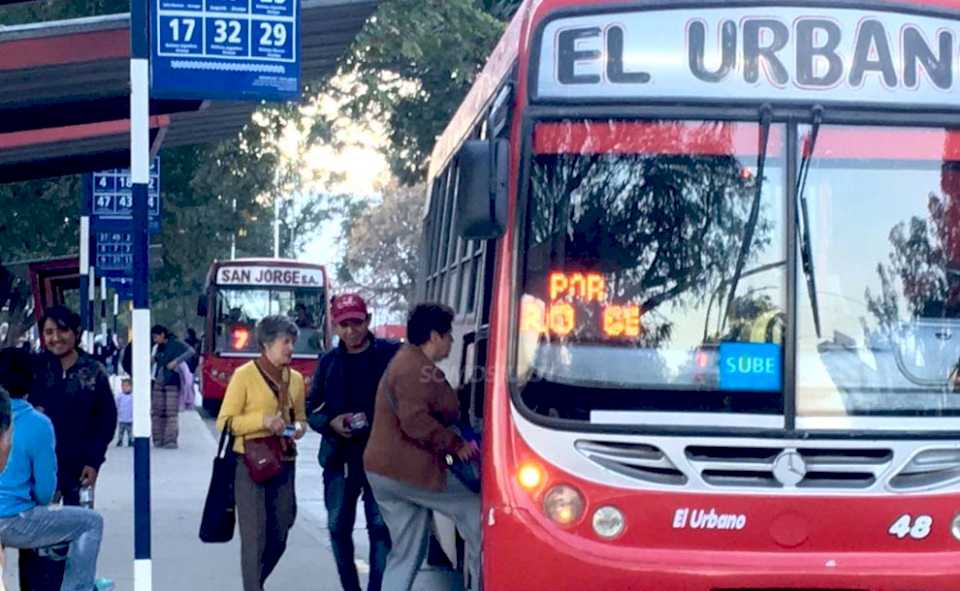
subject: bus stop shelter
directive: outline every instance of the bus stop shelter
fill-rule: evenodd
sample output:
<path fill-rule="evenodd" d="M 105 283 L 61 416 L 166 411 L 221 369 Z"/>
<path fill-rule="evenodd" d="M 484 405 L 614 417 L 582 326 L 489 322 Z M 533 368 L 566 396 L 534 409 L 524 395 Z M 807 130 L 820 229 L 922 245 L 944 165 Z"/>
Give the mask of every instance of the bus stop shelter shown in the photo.
<path fill-rule="evenodd" d="M 130 63 L 129 15 L 121 14 L 12 26 L 0 27 L 0 183 L 65 175 L 111 168 L 126 168 L 129 164 L 129 123 Z M 236 135 L 249 120 L 257 104 L 249 102 L 178 100 L 150 100 L 151 147 L 154 154 L 161 148 L 216 142 Z M 337 63 L 377 5 L 376 0 L 303 0 L 301 11 L 301 80 L 315 81 L 333 73 Z"/>
<path fill-rule="evenodd" d="M 0 27 L 0 184 L 130 166 L 130 46 L 128 14 L 118 14 L 68 20 Z M 150 104 L 151 150 L 154 155 L 160 148 L 212 143 L 234 137 L 250 120 L 258 103 L 246 102 L 183 100 L 152 100 Z M 334 73 L 338 61 L 377 6 L 377 0 L 301 0 L 301 79 L 309 83 Z M 49 295 L 76 288 L 77 271 L 63 274 L 64 285 L 46 285 L 41 291 Z M 20 0 L 0 0 L 0 4 L 14 3 Z"/>

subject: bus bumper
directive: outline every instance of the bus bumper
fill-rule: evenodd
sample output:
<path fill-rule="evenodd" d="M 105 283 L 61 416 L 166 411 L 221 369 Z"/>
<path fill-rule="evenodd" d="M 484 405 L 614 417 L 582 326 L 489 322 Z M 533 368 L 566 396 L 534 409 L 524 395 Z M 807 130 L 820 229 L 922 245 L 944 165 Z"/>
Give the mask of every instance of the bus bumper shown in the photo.
<path fill-rule="evenodd" d="M 562 539 L 523 509 L 505 510 L 498 508 L 491 519 L 486 515 L 483 561 L 483 586 L 486 591 L 522 590 L 527 591 L 627 591 L 791 591 L 812 590 L 835 591 L 960 591 L 960 541 L 956 552 L 806 552 L 785 550 L 781 552 L 685 550 L 629 547 L 578 536 Z"/>

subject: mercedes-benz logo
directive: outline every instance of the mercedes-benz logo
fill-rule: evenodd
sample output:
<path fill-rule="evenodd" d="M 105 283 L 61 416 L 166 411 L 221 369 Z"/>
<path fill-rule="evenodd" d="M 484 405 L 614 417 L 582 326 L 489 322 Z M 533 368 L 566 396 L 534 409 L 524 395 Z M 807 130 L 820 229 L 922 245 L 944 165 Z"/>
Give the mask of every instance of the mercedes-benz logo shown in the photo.
<path fill-rule="evenodd" d="M 780 453 L 773 462 L 773 474 L 777 481 L 786 487 L 795 487 L 803 480 L 807 473 L 807 466 L 801 454 L 795 449 L 787 449 Z"/>

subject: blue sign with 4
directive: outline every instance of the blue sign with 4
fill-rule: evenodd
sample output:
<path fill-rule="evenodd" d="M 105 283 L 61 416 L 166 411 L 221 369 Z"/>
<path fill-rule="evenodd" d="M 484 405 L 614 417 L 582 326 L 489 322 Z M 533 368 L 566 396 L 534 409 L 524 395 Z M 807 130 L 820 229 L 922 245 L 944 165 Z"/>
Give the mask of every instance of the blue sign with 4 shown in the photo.
<path fill-rule="evenodd" d="M 90 202 L 94 230 L 104 221 L 131 221 L 133 208 L 132 181 L 129 169 L 114 169 L 92 173 Z M 149 224 L 151 234 L 159 233 L 160 229 L 161 202 L 160 197 L 160 170 L 159 157 L 151 164 L 148 192 Z"/>
<path fill-rule="evenodd" d="M 151 0 L 151 91 L 154 96 L 165 98 L 288 100 L 298 98 L 300 89 L 299 28 L 299 0 Z"/>

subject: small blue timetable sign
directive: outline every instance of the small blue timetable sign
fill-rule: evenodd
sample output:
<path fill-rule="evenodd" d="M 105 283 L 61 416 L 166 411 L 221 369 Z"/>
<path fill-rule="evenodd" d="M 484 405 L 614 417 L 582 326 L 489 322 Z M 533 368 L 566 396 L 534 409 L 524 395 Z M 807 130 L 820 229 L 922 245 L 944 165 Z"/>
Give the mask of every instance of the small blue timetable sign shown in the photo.
<path fill-rule="evenodd" d="M 719 348 L 719 380 L 721 390 L 754 391 L 780 391 L 782 383 L 782 358 L 780 345 L 769 343 L 745 343 L 723 342 Z"/>
<path fill-rule="evenodd" d="M 91 209 L 94 229 L 103 221 L 132 221 L 133 213 L 132 178 L 129 169 L 113 169 L 92 173 L 91 191 Z M 158 233 L 160 229 L 161 204 L 160 195 L 160 168 L 159 159 L 155 159 L 151 165 L 148 192 L 149 225 L 151 233 Z"/>
<path fill-rule="evenodd" d="M 275 100 L 280 101 L 298 98 L 300 89 L 300 58 L 299 0 L 151 0 L 151 94 L 163 98 L 173 98 Z"/>
<path fill-rule="evenodd" d="M 95 243 L 95 259 L 94 263 L 97 275 L 105 277 L 133 277 L 133 234 L 130 228 L 123 228 L 124 223 L 120 222 L 112 228 L 102 228 L 93 232 Z"/>

